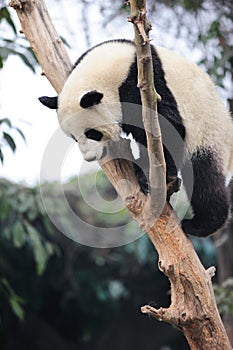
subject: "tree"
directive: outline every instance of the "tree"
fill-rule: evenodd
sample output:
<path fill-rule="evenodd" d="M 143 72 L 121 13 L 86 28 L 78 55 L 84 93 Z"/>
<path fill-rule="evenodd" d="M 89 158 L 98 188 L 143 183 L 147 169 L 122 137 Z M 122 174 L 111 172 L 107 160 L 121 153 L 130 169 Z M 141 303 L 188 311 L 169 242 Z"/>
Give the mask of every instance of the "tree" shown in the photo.
<path fill-rule="evenodd" d="M 165 197 L 165 186 L 161 186 L 161 182 L 157 182 L 158 174 L 154 163 L 150 161 L 150 184 L 152 188 L 150 195 L 146 197 L 139 191 L 139 187 L 133 171 L 132 163 L 124 159 L 120 159 L 119 155 L 124 154 L 126 150 L 120 141 L 118 144 L 110 144 L 108 152 L 108 162 L 101 164 L 104 171 L 118 191 L 132 216 L 147 233 L 159 253 L 159 268 L 167 275 L 171 282 L 172 302 L 168 309 L 161 308 L 157 310 L 148 305 L 142 308 L 143 312 L 152 315 L 158 319 L 166 321 L 181 329 L 186 337 L 192 349 L 232 349 L 218 313 L 211 284 L 211 278 L 214 272 L 214 267 L 205 271 L 196 254 L 189 239 L 184 235 L 169 204 L 162 201 L 161 213 L 158 218 L 158 191 Z M 43 1 L 29 1 L 12 0 L 11 5 L 17 10 L 23 30 L 31 44 L 45 74 L 58 93 L 63 85 L 71 66 L 70 62 L 61 42 L 52 25 Z M 132 10 L 130 20 L 135 23 L 136 36 L 138 41 L 137 50 L 139 57 L 145 65 L 142 71 L 150 76 L 149 72 L 151 59 L 148 55 L 148 40 L 145 34 L 145 1 L 131 2 Z M 163 155 L 161 154 L 162 146 L 160 139 L 151 137 L 152 132 L 148 132 L 147 136 L 149 149 L 153 153 L 155 149 L 160 155 L 159 170 L 164 169 Z M 147 78 L 144 83 L 142 95 L 153 96 L 152 88 Z M 151 122 L 157 118 L 148 119 L 147 115 L 144 119 L 149 125 L 149 131 L 157 126 Z M 124 182 L 124 186 L 117 186 L 119 181 Z M 126 179 L 130 182 L 132 186 L 127 186 Z M 169 232 L 166 227 L 170 219 Z M 152 113 L 155 118 L 154 108 Z"/>

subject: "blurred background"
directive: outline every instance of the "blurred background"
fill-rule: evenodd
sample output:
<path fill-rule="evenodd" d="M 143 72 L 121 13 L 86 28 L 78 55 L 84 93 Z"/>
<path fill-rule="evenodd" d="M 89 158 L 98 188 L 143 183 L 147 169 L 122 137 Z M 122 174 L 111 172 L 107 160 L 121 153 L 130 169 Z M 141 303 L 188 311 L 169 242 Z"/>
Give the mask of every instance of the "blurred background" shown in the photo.
<path fill-rule="evenodd" d="M 99 168 L 84 162 L 76 145 L 71 144 L 64 157 L 60 173 L 54 172 L 52 163 L 48 172 L 41 177 L 42 162 L 48 145 L 58 129 L 57 114 L 41 106 L 37 99 L 41 95 L 56 95 L 50 85 L 43 76 L 29 45 L 20 30 L 20 24 L 14 11 L 7 6 L 7 1 L 0 0 L 0 347 L 5 350 L 46 350 L 54 347 L 58 350 L 105 350 L 109 349 L 184 350 L 189 348 L 182 334 L 168 324 L 160 323 L 141 314 L 140 307 L 148 303 L 156 307 L 170 305 L 170 289 L 168 279 L 158 270 L 156 253 L 147 237 L 138 229 L 122 206 L 115 191 Z M 152 43 L 172 49 L 198 64 L 211 75 L 227 108 L 233 111 L 233 5 L 231 0 L 155 0 L 147 0 L 148 16 L 154 26 L 151 35 Z M 130 8 L 123 1 L 47 0 L 46 4 L 54 24 L 62 38 L 73 62 L 88 48 L 104 40 L 115 38 L 133 39 L 133 27 L 127 20 Z M 214 265 L 218 268 L 214 279 L 217 302 L 230 338 L 233 342 L 233 224 L 230 220 L 229 225 L 209 239 L 191 239 L 205 268 Z M 100 238 L 103 231 L 106 237 L 114 232 L 116 236 L 115 242 L 102 249 Z M 76 226 L 69 218 L 64 201 L 81 220 Z M 66 142 L 66 135 L 60 134 L 60 142 Z M 177 205 L 178 213 L 185 209 Z M 90 235 L 92 244 L 87 244 Z"/>

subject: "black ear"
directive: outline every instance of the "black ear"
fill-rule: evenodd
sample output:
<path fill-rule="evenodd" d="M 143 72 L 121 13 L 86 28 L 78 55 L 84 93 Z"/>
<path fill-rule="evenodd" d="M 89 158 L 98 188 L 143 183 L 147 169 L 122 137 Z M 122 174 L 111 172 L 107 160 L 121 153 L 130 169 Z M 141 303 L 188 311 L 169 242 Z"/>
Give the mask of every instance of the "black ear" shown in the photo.
<path fill-rule="evenodd" d="M 58 107 L 58 99 L 57 95 L 56 97 L 51 97 L 43 96 L 39 98 L 38 98 L 41 103 L 47 107 L 51 109 L 57 109 Z"/>
<path fill-rule="evenodd" d="M 95 90 L 87 92 L 83 95 L 80 101 L 80 106 L 85 109 L 93 106 L 99 104 L 102 99 L 104 95 L 101 93 Z"/>

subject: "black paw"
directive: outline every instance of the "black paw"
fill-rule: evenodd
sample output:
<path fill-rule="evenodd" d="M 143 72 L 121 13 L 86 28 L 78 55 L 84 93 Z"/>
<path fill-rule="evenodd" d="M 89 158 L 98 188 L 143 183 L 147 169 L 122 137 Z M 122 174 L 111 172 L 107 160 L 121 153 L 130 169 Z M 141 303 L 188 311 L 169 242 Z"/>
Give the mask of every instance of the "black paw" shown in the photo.
<path fill-rule="evenodd" d="M 150 190 L 149 185 L 148 179 L 149 175 L 149 173 L 148 171 L 146 175 L 143 170 L 135 163 L 134 164 L 134 169 L 136 177 L 137 177 L 138 183 L 142 192 L 146 195 L 148 194 Z"/>
<path fill-rule="evenodd" d="M 181 222 L 182 229 L 186 234 L 201 237 L 205 237 L 214 232 L 213 230 L 206 229 L 205 224 L 206 224 L 204 221 L 202 226 L 200 221 L 197 225 L 194 220 L 190 220 L 186 219 Z"/>
<path fill-rule="evenodd" d="M 166 183 L 167 181 L 167 198 L 168 202 L 171 196 L 174 192 L 178 192 L 180 189 L 181 183 L 181 179 L 179 177 L 175 176 L 167 176 Z"/>
<path fill-rule="evenodd" d="M 149 190 L 149 185 L 146 177 L 144 173 L 141 173 L 140 176 L 138 174 L 138 182 L 141 190 L 146 196 L 149 193 L 150 189 Z"/>

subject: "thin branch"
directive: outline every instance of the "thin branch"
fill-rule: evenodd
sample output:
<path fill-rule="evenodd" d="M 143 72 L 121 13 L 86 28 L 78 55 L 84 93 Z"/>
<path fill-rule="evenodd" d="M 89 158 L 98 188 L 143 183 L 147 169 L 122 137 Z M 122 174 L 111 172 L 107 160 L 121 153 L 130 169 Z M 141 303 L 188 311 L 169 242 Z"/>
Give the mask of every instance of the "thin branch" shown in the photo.
<path fill-rule="evenodd" d="M 154 86 L 154 76 L 151 52 L 150 43 L 148 35 L 151 25 L 146 18 L 145 1 L 139 1 L 133 0 L 130 1 L 131 9 L 131 16 L 127 19 L 135 24 L 134 25 L 136 50 L 137 52 L 138 78 L 138 86 L 140 89 L 142 104 L 142 115 L 144 127 L 146 131 L 148 153 L 150 168 L 149 174 L 150 192 L 149 200 L 151 205 L 151 211 L 155 217 L 159 217 L 166 201 L 166 165 L 164 157 L 160 127 L 158 119 L 157 106 L 157 100 L 161 99 Z"/>

